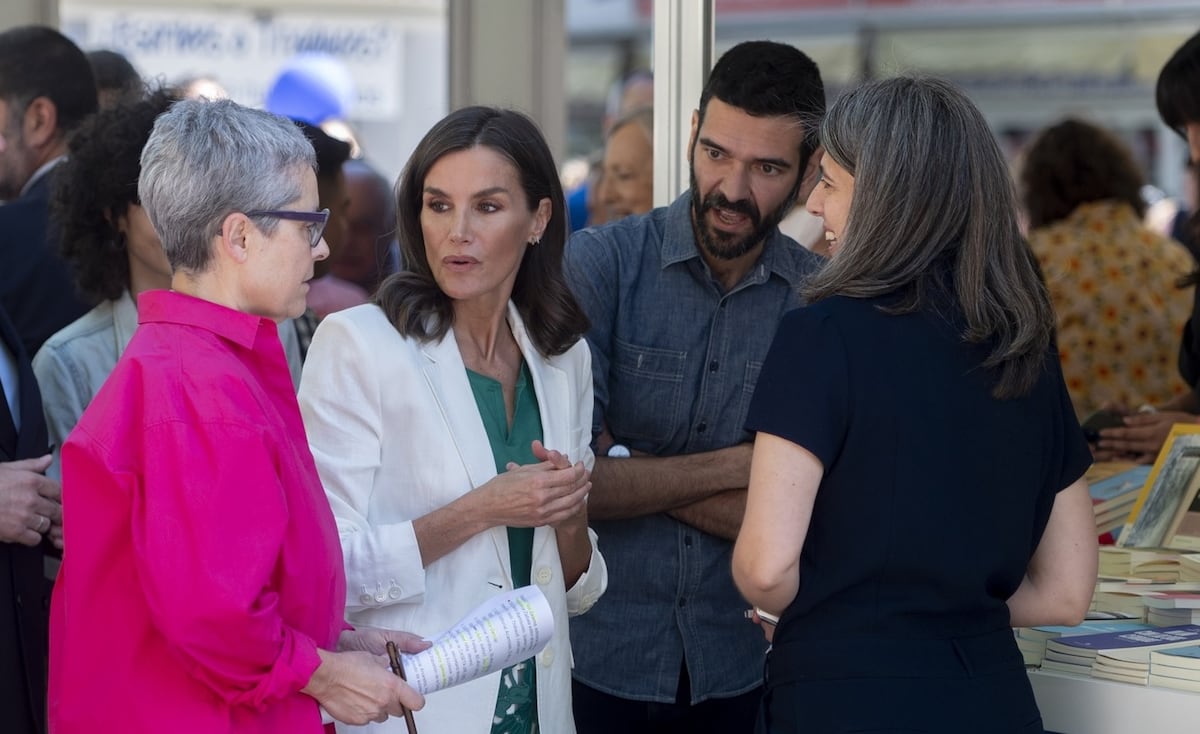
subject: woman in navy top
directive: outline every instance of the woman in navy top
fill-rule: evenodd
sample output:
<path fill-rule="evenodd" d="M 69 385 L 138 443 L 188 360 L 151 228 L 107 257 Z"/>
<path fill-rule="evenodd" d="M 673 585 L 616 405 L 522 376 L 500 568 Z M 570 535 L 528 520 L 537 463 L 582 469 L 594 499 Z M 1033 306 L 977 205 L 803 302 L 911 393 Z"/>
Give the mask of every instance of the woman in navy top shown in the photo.
<path fill-rule="evenodd" d="M 833 259 L 806 287 L 807 306 L 784 317 L 758 382 L 746 427 L 757 432 L 745 519 L 733 554 L 734 578 L 751 604 L 782 617 L 773 635 L 760 732 L 1042 732 L 1040 716 L 1009 626 L 1078 623 L 1088 608 L 1097 569 L 1096 533 L 1084 472 L 1091 459 L 1064 385 L 1054 348 L 1052 308 L 1018 228 L 1015 202 L 1005 162 L 981 115 L 960 91 L 940 80 L 899 78 L 864 85 L 835 102 L 821 128 L 822 178 L 807 205 L 824 223 Z"/>

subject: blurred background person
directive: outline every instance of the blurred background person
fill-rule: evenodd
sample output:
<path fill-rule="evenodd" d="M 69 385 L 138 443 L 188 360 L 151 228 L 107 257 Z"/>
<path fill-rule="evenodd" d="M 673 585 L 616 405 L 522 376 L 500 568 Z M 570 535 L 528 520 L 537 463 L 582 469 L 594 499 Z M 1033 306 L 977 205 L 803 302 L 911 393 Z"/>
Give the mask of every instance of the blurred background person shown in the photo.
<path fill-rule="evenodd" d="M 1061 366 L 1077 416 L 1082 418 L 1110 403 L 1128 406 L 1165 403 L 1186 391 L 1175 366 L 1179 337 L 1190 310 L 1191 288 L 1181 289 L 1177 283 L 1196 266 L 1187 250 L 1142 224 L 1147 205 L 1140 194 L 1145 180 L 1127 147 L 1111 132 L 1082 120 L 1068 119 L 1040 131 L 1026 151 L 1019 174 L 1020 192 L 1030 229 L 1027 237 L 1040 265 L 1054 309 Z"/>
<path fill-rule="evenodd" d="M 0 252 L 5 260 L 0 272 L 0 301 L 21 337 L 27 355 L 35 354 L 47 337 L 85 313 L 89 308 L 73 286 L 68 268 L 58 255 L 60 233 L 49 221 L 49 202 L 55 169 L 65 158 L 69 136 L 97 107 L 97 95 L 90 65 L 84 53 L 60 32 L 44 26 L 23 26 L 0 32 L 0 139 L 0 200 L 8 202 L 0 207 Z"/>
<path fill-rule="evenodd" d="M 826 231 L 820 218 L 813 215 L 806 209 L 806 200 L 800 200 L 799 195 L 797 201 L 790 212 L 782 219 L 779 225 L 780 231 L 811 251 L 823 257 L 830 257 L 830 243 L 826 238 Z M 801 195 L 812 188 L 806 184 L 801 190 Z"/>
<path fill-rule="evenodd" d="M 55 458 L 50 470 L 51 476 L 60 477 L 59 450 L 127 346 L 138 324 L 137 299 L 144 291 L 170 288 L 172 274 L 168 259 L 137 195 L 141 153 L 157 118 L 178 99 L 172 91 L 160 90 L 139 101 L 126 101 L 89 119 L 72 139 L 69 156 L 57 176 L 51 215 L 62 231 L 62 257 L 72 268 L 78 290 L 99 305 L 49 338 L 32 361 L 42 392 L 44 411 Z M 301 358 L 298 332 L 292 319 L 279 323 L 279 334 L 295 386 L 299 385 Z"/>
<path fill-rule="evenodd" d="M 371 165 L 360 159 L 349 159 L 342 167 L 347 197 L 345 212 L 345 234 L 341 247 L 336 251 L 330 251 L 329 274 L 357 286 L 372 296 L 384 278 L 399 270 L 399 247 L 396 239 L 395 204 L 392 185 Z"/>
<path fill-rule="evenodd" d="M 630 215 L 646 213 L 653 208 L 653 107 L 641 107 L 633 110 L 618 118 L 609 129 L 604 150 L 602 169 L 596 194 L 598 208 L 603 209 L 603 221 L 613 221 Z"/>
<path fill-rule="evenodd" d="M 583 174 L 571 188 L 567 198 L 568 215 L 571 233 L 589 226 L 598 226 L 606 221 L 604 213 L 600 208 L 598 193 L 603 176 L 603 148 L 595 151 L 587 157 L 567 162 L 573 179 L 577 167 L 571 164 L 578 162 L 583 166 Z"/>
<path fill-rule="evenodd" d="M 88 52 L 87 57 L 92 69 L 96 84 L 99 109 L 103 110 L 111 108 L 122 102 L 136 100 L 146 93 L 145 84 L 137 71 L 124 55 L 110 50 L 102 49 Z"/>
<path fill-rule="evenodd" d="M 50 729 L 63 734 L 103 731 L 160 732 L 165 722 L 179 732 L 322 732 L 318 703 L 336 719 L 359 724 L 400 714 L 400 704 L 418 708 L 423 700 L 385 667 L 382 633 L 348 631 L 344 619 L 345 582 L 335 524 L 312 460 L 277 332 L 277 322 L 301 314 L 314 262 L 329 254 L 321 235 L 329 212 L 319 210 L 313 148 L 291 122 L 226 101 L 185 101 L 159 117 L 142 154 L 137 194 L 172 266 L 171 290 L 148 291 L 140 297 L 138 331 L 63 449 L 64 478 L 69 492 L 65 543 L 70 545 L 52 601 Z M 392 635 L 409 651 L 421 646 L 412 635 Z"/>
<path fill-rule="evenodd" d="M 1185 174 L 1183 179 L 1182 192 L 1176 203 L 1175 210 L 1169 222 L 1167 233 L 1174 239 L 1185 246 L 1196 261 L 1200 264 L 1200 244 L 1194 231 L 1191 221 L 1200 204 L 1197 194 L 1197 173 L 1189 155 L 1185 162 Z"/>
<path fill-rule="evenodd" d="M 46 659 L 48 639 L 48 613 L 51 585 L 46 576 L 46 564 L 56 555 L 50 545 L 61 551 L 62 527 L 59 481 L 44 475 L 51 459 L 41 412 L 38 387 L 17 332 L 0 306 L 0 729 L 8 734 L 44 734 L 46 730 Z"/>
<path fill-rule="evenodd" d="M 181 78 L 172 85 L 177 95 L 183 99 L 203 99 L 211 101 L 229 98 L 229 94 L 225 87 L 214 77 L 206 75 L 195 75 Z"/>
<path fill-rule="evenodd" d="M 327 134 L 348 144 L 353 158 L 362 157 L 362 150 L 355 131 L 348 120 L 358 95 L 357 88 L 353 75 L 344 62 L 332 55 L 320 52 L 303 52 L 289 59 L 275 76 L 266 93 L 264 107 L 269 111 L 319 127 Z"/>
<path fill-rule="evenodd" d="M 350 145 L 329 135 L 319 127 L 298 118 L 292 118 L 316 151 L 318 166 L 317 178 L 321 207 L 331 211 L 326 229 L 326 240 L 332 254 L 342 252 L 348 232 L 346 215 L 349 197 L 343 166 L 350 158 Z M 318 320 L 335 311 L 366 303 L 370 297 L 367 290 L 357 284 L 332 274 L 328 263 L 321 263 L 316 268 L 316 278 L 312 281 L 307 300 L 309 308 Z"/>
<path fill-rule="evenodd" d="M 1130 406 L 1117 406 L 1118 411 L 1124 413 L 1125 427 L 1103 429 L 1096 453 L 1097 460 L 1121 457 L 1148 463 L 1154 461 L 1173 424 L 1196 422 L 1200 413 L 1200 290 L 1200 267 L 1189 275 L 1187 281 L 1193 288 L 1193 304 L 1191 314 L 1184 328 L 1178 354 L 1179 373 L 1189 389 L 1173 399 L 1159 405 L 1153 410 L 1130 412 Z M 1159 74 L 1155 92 L 1157 108 L 1164 123 L 1188 142 L 1194 186 L 1200 173 L 1200 86 L 1200 33 L 1196 33 L 1174 52 Z M 1191 221 L 1192 235 L 1200 242 L 1200 212 L 1193 211 Z"/>
<path fill-rule="evenodd" d="M 610 131 L 617 120 L 635 109 L 654 106 L 654 82 L 653 73 L 647 69 L 636 69 L 611 86 L 606 103 L 605 114 L 602 123 L 605 132 Z"/>
<path fill-rule="evenodd" d="M 784 316 L 755 388 L 745 427 L 756 432 L 745 517 L 733 553 L 733 576 L 749 603 L 780 617 L 767 657 L 759 732 L 889 731 L 1042 733 L 1040 714 L 1011 626 L 1080 623 L 1088 609 L 1097 576 L 1097 538 L 1085 472 L 1092 458 L 1074 415 L 1054 352 L 1051 304 L 1019 230 L 1010 173 L 984 118 L 963 93 L 943 80 L 898 78 L 864 84 L 833 102 L 821 126 L 822 176 L 806 205 L 831 235 L 831 261 L 802 288 L 808 305 Z"/>
<path fill-rule="evenodd" d="M 607 208 L 601 200 L 600 189 L 604 174 L 604 149 L 589 157 L 590 164 L 589 173 L 583 184 L 570 191 L 567 197 L 567 204 L 570 214 L 570 227 L 573 232 L 588 226 L 597 226 L 609 221 Z M 650 71 L 639 68 L 611 86 L 606 102 L 602 127 L 606 140 L 615 122 L 639 108 L 653 108 L 653 76 Z M 653 127 L 651 123 L 650 138 L 652 145 Z"/>
<path fill-rule="evenodd" d="M 555 163 L 538 128 L 520 112 L 469 106 L 444 117 L 419 143 L 401 177 L 398 198 L 400 237 L 407 269 L 385 281 L 372 304 L 329 315 L 317 330 L 301 386 L 300 403 L 314 456 L 338 522 L 346 564 L 348 617 L 356 624 L 402 628 L 424 635 L 436 634 L 479 604 L 504 591 L 535 583 L 548 599 L 554 616 L 554 636 L 543 653 L 506 669 L 431 695 L 420 728 L 429 732 L 573 733 L 568 616 L 585 613 L 606 590 L 607 571 L 587 522 L 586 496 L 594 457 L 589 446 L 592 399 L 590 360 L 582 335 L 587 323 L 560 271 L 568 223 Z M 377 730 L 402 732 L 399 722 L 388 722 Z"/>

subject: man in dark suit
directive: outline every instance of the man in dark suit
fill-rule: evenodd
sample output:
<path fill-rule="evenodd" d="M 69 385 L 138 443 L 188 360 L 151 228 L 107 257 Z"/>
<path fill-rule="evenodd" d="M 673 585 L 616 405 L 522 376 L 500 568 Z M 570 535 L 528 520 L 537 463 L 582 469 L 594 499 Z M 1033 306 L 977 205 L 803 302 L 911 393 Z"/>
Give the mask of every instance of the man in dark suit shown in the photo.
<path fill-rule="evenodd" d="M 32 356 L 47 338 L 88 311 L 76 292 L 69 269 L 58 255 L 58 230 L 48 222 L 52 170 L 66 155 L 68 136 L 83 119 L 97 110 L 97 96 L 89 60 L 75 44 L 54 29 L 41 26 L 22 26 L 0 33 L 0 199 L 8 201 L 0 209 L 0 254 L 5 266 L 0 271 L 0 305 L 8 312 L 28 354 Z"/>
<path fill-rule="evenodd" d="M 50 461 L 40 395 L 29 361 L 13 326 L 0 307 L 0 453 L 0 730 L 8 734 L 41 734 L 46 731 L 45 716 L 47 630 L 50 585 L 44 573 L 44 555 L 49 543 L 61 548 L 62 533 L 59 483 L 43 475 Z"/>

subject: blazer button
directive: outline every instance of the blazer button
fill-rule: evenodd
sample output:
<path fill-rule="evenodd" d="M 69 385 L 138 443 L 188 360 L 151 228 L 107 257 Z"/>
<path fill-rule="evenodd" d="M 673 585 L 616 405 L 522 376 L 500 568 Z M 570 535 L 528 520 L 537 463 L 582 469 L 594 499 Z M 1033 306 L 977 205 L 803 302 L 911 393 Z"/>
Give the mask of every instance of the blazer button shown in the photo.
<path fill-rule="evenodd" d="M 374 601 L 374 597 L 368 593 L 364 593 L 360 595 L 359 600 L 362 605 L 370 605 Z"/>
<path fill-rule="evenodd" d="M 539 656 L 541 665 L 544 667 L 549 667 L 552 665 L 554 658 L 554 652 L 552 646 L 547 646 Z"/>
<path fill-rule="evenodd" d="M 387 598 L 385 594 L 381 590 L 375 594 L 374 599 L 377 602 L 382 604 Z"/>
<path fill-rule="evenodd" d="M 536 583 L 543 586 L 549 583 L 552 578 L 552 572 L 549 567 L 544 566 L 539 568 L 536 574 Z"/>

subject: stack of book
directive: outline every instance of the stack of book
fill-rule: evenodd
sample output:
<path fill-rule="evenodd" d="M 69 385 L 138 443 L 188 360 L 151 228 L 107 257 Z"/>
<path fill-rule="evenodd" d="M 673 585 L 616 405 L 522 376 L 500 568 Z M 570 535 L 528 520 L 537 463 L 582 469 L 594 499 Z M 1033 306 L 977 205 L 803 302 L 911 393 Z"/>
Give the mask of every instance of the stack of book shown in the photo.
<path fill-rule="evenodd" d="M 1157 582 L 1163 583 L 1180 581 L 1181 572 L 1181 553 L 1177 550 L 1153 548 L 1143 548 L 1108 546 L 1101 546 L 1099 550 L 1099 575 L 1103 577 Z"/>
<path fill-rule="evenodd" d="M 1172 627 L 1064 637 L 1048 640 L 1042 668 L 1144 685 L 1148 684 L 1151 650 L 1200 644 L 1200 625 L 1183 625 Z"/>
<path fill-rule="evenodd" d="M 1120 632 L 1129 632 L 1148 628 L 1152 626 L 1137 620 L 1088 620 L 1079 625 L 1073 626 L 1039 626 L 1015 629 L 1017 643 L 1027 666 L 1040 666 L 1045 654 L 1047 641 L 1064 637 Z"/>
<path fill-rule="evenodd" d="M 1149 685 L 1200 692 L 1200 644 L 1181 647 L 1150 651 L 1150 664 Z"/>
<path fill-rule="evenodd" d="M 1089 611 L 1089 619 L 1140 619 L 1157 626 L 1172 626 L 1180 624 L 1200 623 L 1200 614 L 1194 623 L 1192 617 L 1192 604 L 1200 605 L 1200 582 L 1193 581 L 1164 583 L 1155 583 L 1142 579 L 1133 580 L 1100 578 L 1097 582 Z"/>
<path fill-rule="evenodd" d="M 1145 592 L 1142 596 L 1147 608 L 1147 621 L 1156 626 L 1167 626 L 1187 624 L 1200 624 L 1200 594 L 1195 591 L 1171 590 Z"/>
<path fill-rule="evenodd" d="M 1179 575 L 1180 581 L 1190 582 L 1195 581 L 1200 581 L 1200 553 L 1186 553 L 1179 556 Z"/>
<path fill-rule="evenodd" d="M 1121 528 L 1125 523 L 1135 502 L 1151 471 L 1151 466 L 1110 462 L 1096 465 L 1087 473 L 1098 533 L 1103 534 Z"/>

